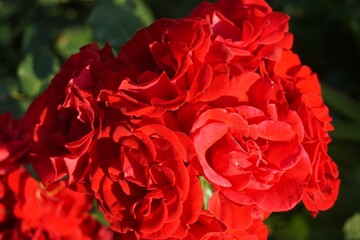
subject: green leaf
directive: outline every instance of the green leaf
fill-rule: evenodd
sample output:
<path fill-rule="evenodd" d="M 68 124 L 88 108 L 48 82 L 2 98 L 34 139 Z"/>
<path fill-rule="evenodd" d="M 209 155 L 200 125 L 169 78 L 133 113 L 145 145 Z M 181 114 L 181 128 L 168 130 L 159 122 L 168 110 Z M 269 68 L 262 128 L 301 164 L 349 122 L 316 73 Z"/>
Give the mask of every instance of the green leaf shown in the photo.
<path fill-rule="evenodd" d="M 117 1 L 105 0 L 99 0 L 92 13 L 90 19 L 90 23 L 93 29 L 95 38 L 102 42 L 108 42 L 115 47 L 119 47 L 129 40 L 140 28 L 151 22 L 153 18 L 151 13 L 144 3 L 139 0 L 134 1 L 126 0 Z"/>
<path fill-rule="evenodd" d="M 32 178 L 37 179 L 35 180 L 40 181 L 40 178 L 37 173 L 33 167 L 34 166 L 30 163 L 26 163 L 28 164 L 25 164 L 25 168 Z"/>
<path fill-rule="evenodd" d="M 32 102 L 32 99 L 31 98 L 28 98 L 24 99 L 20 101 L 17 102 L 18 107 L 21 112 L 24 113 L 25 113 L 28 108 Z"/>
<path fill-rule="evenodd" d="M 33 97 L 39 95 L 42 90 L 47 87 L 54 74 L 59 70 L 59 61 L 49 49 L 45 46 L 41 48 L 33 54 L 27 54 L 21 62 L 18 67 L 17 73 L 19 78 L 21 91 L 28 96 Z"/>
<path fill-rule="evenodd" d="M 345 235 L 345 239 L 348 240 L 360 240 L 360 213 L 356 213 L 344 223 L 343 231 Z"/>
<path fill-rule="evenodd" d="M 8 77 L 6 78 L 2 78 L 0 81 L 1 86 L 0 89 L 0 102 L 5 101 L 5 100 L 18 92 L 18 85 L 16 79 L 12 77 Z"/>
<path fill-rule="evenodd" d="M 66 29 L 62 32 L 57 40 L 56 45 L 56 47 L 59 52 L 64 59 L 67 59 L 70 55 L 75 53 L 79 51 L 79 48 L 85 45 L 90 43 L 92 40 L 92 32 L 90 27 L 86 26 L 79 26 L 75 27 L 71 27 Z"/>
<path fill-rule="evenodd" d="M 19 92 L 19 85 L 17 80 L 16 77 L 9 77 L 11 76 L 0 79 L 0 112 L 11 112 L 15 118 L 21 118 L 25 112 L 26 108 L 22 107 L 23 103 L 25 106 L 26 99 L 24 99 L 24 95 L 20 93 Z"/>
<path fill-rule="evenodd" d="M 344 94 L 329 86 L 330 85 L 323 84 L 322 87 L 322 91 L 325 102 L 334 110 L 340 114 L 341 114 L 346 117 L 357 122 L 360 122 L 360 103 L 354 100 L 353 100 Z"/>
<path fill-rule="evenodd" d="M 98 208 L 97 203 L 94 199 L 93 203 L 93 207 L 91 213 L 92 216 L 102 225 L 106 226 L 110 226 L 109 222 L 105 219 L 103 214 Z"/>
<path fill-rule="evenodd" d="M 14 80 L 14 83 L 7 84 L 6 80 L 1 82 L 0 93 L 0 113 L 7 112 L 11 112 L 14 117 L 17 118 L 21 118 L 23 115 L 25 111 L 24 110 L 20 105 L 22 102 L 21 94 L 19 94 L 18 90 L 18 86 Z"/>
<path fill-rule="evenodd" d="M 149 7 L 141 0 L 133 0 L 134 6 L 135 4 L 134 14 L 140 19 L 141 23 L 145 26 L 147 26 L 154 22 L 155 17 L 154 16 Z"/>
<path fill-rule="evenodd" d="M 214 191 L 211 185 L 204 177 L 200 176 L 199 177 L 199 178 L 203 192 L 204 204 L 203 209 L 207 210 L 208 208 L 208 202 Z"/>
<path fill-rule="evenodd" d="M 32 52 L 34 59 L 34 71 L 37 77 L 43 80 L 48 81 L 50 80 L 49 75 L 51 75 L 59 69 L 59 64 L 58 60 L 53 53 L 50 48 L 46 45 L 41 45 L 43 46 L 39 47 L 33 51 Z"/>
<path fill-rule="evenodd" d="M 40 80 L 36 75 L 34 71 L 34 64 L 33 55 L 29 54 L 22 60 L 22 61 L 19 66 L 17 72 L 20 82 L 20 87 L 23 93 L 27 94 L 29 96 L 35 96 L 39 94 L 41 89 L 41 85 L 42 85 Z"/>
<path fill-rule="evenodd" d="M 50 34 L 49 29 L 48 29 L 42 24 L 33 24 L 35 25 L 30 25 L 25 28 L 22 40 L 22 47 L 24 51 L 29 52 L 33 52 L 40 47 L 47 44 L 50 40 Z"/>

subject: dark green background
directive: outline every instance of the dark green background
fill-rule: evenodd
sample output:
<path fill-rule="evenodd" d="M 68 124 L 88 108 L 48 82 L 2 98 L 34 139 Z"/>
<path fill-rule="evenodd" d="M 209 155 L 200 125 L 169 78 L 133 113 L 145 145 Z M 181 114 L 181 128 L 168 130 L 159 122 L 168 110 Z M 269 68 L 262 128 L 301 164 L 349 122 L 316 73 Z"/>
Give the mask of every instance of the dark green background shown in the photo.
<path fill-rule="evenodd" d="M 268 3 L 277 11 L 285 12 L 291 16 L 290 30 L 295 36 L 294 51 L 299 54 L 304 64 L 309 65 L 319 76 L 322 85 L 324 98 L 330 108 L 336 130 L 331 134 L 333 141 L 329 147 L 330 154 L 338 164 L 342 181 L 339 198 L 334 207 L 326 212 L 321 212 L 314 220 L 301 204 L 291 212 L 273 214 L 267 221 L 270 231 L 270 239 L 288 239 L 292 240 L 319 239 L 360 239 L 360 97 L 359 93 L 360 49 L 360 0 L 272 0 Z M 77 52 L 79 47 L 94 41 L 102 45 L 107 41 L 117 50 L 125 42 L 141 27 L 148 25 L 155 19 L 162 17 L 182 17 L 187 15 L 200 0 L 91 0 L 81 1 L 59 0 L 0 0 L 0 113 L 10 111 L 17 117 L 21 117 L 31 101 L 45 89 L 52 77 L 70 54 Z"/>

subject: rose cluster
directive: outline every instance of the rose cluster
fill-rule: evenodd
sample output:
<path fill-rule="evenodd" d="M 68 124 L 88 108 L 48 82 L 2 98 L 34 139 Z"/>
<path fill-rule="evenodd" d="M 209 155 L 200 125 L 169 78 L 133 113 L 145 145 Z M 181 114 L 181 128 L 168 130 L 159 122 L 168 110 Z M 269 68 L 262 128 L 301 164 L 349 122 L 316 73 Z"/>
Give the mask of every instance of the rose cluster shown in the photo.
<path fill-rule="evenodd" d="M 334 203 L 338 194 L 339 183 L 337 166 L 326 152 L 330 139 L 328 132 L 333 129 L 327 107 L 323 103 L 318 76 L 301 63 L 298 56 L 291 51 L 293 38 L 288 25 L 289 17 L 282 13 L 274 12 L 264 0 L 220 0 L 213 4 L 204 1 L 185 19 L 159 19 L 149 26 L 138 31 L 132 39 L 122 47 L 116 56 L 109 44 L 100 49 L 95 43 L 85 46 L 69 58 L 44 93 L 31 104 L 24 118 L 24 123 L 30 130 L 29 146 L 31 163 L 44 186 L 53 194 L 54 185 L 63 187 L 66 181 L 68 188 L 94 196 L 101 211 L 115 233 L 115 239 L 267 239 L 267 229 L 263 222 L 272 212 L 289 211 L 301 201 L 314 216 L 321 210 L 328 210 Z M 200 178 L 210 183 L 214 191 L 208 202 L 204 204 Z M 25 214 L 26 201 L 22 199 L 16 213 Z M 10 191 L 18 192 L 13 186 Z"/>
<path fill-rule="evenodd" d="M 2 128 L 0 130 L 0 171 L 0 239 L 25 239 L 43 240 L 50 239 L 60 239 L 64 240 L 79 239 L 85 240 L 96 239 L 112 240 L 112 233 L 109 228 L 101 225 L 90 213 L 93 207 L 93 198 L 90 194 L 78 193 L 66 187 L 66 181 L 61 181 L 50 184 L 46 190 L 44 185 L 35 180 L 22 165 L 26 163 L 28 159 L 28 148 L 27 148 L 29 136 L 28 131 L 20 121 L 12 119 L 11 114 L 0 114 Z"/>

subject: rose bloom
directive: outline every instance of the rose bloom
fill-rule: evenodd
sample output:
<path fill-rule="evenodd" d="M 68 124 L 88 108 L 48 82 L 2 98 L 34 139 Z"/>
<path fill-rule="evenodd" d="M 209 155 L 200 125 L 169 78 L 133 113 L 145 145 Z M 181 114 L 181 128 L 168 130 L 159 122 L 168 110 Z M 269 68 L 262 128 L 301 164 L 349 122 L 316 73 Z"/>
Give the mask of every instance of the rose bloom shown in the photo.
<path fill-rule="evenodd" d="M 309 157 L 300 143 L 302 139 L 302 123 L 295 113 L 270 103 L 267 108 L 272 109 L 272 116 L 266 111 L 262 111 L 255 107 L 246 105 L 222 109 L 218 108 L 206 110 L 197 119 L 192 127 L 191 134 L 198 156 L 198 161 L 193 164 L 209 182 L 219 187 L 219 191 L 234 202 L 244 205 L 255 205 L 266 212 L 279 211 L 286 211 L 292 209 L 301 199 L 304 190 L 308 182 L 311 172 Z"/>
<path fill-rule="evenodd" d="M 288 32 L 289 27 L 288 23 L 289 17 L 283 13 L 273 12 L 270 6 L 263 0 L 243 0 L 239 1 L 227 0 L 220 0 L 213 4 L 204 1 L 191 13 L 190 17 L 203 17 L 211 24 L 213 31 L 212 37 L 214 45 L 219 45 L 223 51 L 227 51 L 230 56 L 229 64 L 231 73 L 235 75 L 242 73 L 256 70 L 261 60 L 266 59 L 274 61 L 279 60 L 283 49 L 290 49 L 293 41 L 292 34 Z"/>
<path fill-rule="evenodd" d="M 92 187 L 100 209 L 110 223 L 113 230 L 117 232 L 121 239 L 153 239 L 182 238 L 186 236 L 189 224 L 194 223 L 197 219 L 202 207 L 203 200 L 201 187 L 199 181 L 194 174 L 190 172 L 184 164 L 189 158 L 181 139 L 187 136 L 180 136 L 163 126 L 156 124 L 151 124 L 133 128 L 125 122 L 114 122 L 105 128 L 92 156 L 92 161 L 99 162 L 99 166 L 91 176 Z"/>
<path fill-rule="evenodd" d="M 96 101 L 98 93 L 107 87 L 111 88 L 115 81 L 115 70 L 117 66 L 111 47 L 107 45 L 101 50 L 94 44 L 81 48 L 80 52 L 70 57 L 59 72 L 54 78 L 45 92 L 34 101 L 26 112 L 25 120 L 29 126 L 33 129 L 33 133 L 30 147 L 32 163 L 42 182 L 46 185 L 50 183 L 61 179 L 67 176 L 69 183 L 81 179 L 83 174 L 87 173 L 86 169 L 88 162 L 87 152 L 99 133 L 100 121 L 98 105 Z"/>
<path fill-rule="evenodd" d="M 311 212 L 314 217 L 318 214 L 319 210 L 323 210 L 322 211 L 330 209 L 334 204 L 338 196 L 339 190 L 340 180 L 338 179 L 339 175 L 337 166 L 333 160 L 328 156 L 327 151 L 327 147 L 321 142 L 314 142 L 316 143 L 309 144 L 306 148 L 312 160 L 313 164 L 313 173 L 311 177 L 307 187 L 304 192 L 302 200 L 306 208 Z"/>
<path fill-rule="evenodd" d="M 301 64 L 299 57 L 291 51 L 283 52 L 280 62 L 263 64 L 262 75 L 268 75 L 275 82 L 277 90 L 276 95 L 286 98 L 290 108 L 297 112 L 303 123 L 304 129 L 304 136 L 302 144 L 309 155 L 313 170 L 313 173 L 303 196 L 303 201 L 306 207 L 315 216 L 321 210 L 326 210 L 333 206 L 338 195 L 340 181 L 338 178 L 339 173 L 336 165 L 332 159 L 327 155 L 327 146 L 331 140 L 329 136 L 328 131 L 334 130 L 331 124 L 331 118 L 329 115 L 329 111 L 322 99 L 320 83 L 316 74 L 312 72 L 310 68 Z"/>
<path fill-rule="evenodd" d="M 0 114 L 0 175 L 6 175 L 10 171 L 11 171 L 27 161 L 28 151 L 28 145 L 29 135 L 25 127 L 21 121 L 12 118 L 11 113 Z"/>
<path fill-rule="evenodd" d="M 275 92 L 274 84 L 270 79 L 262 78 L 257 73 L 246 73 L 238 76 L 234 76 L 231 82 L 232 86 L 224 96 L 204 106 L 199 107 L 195 105 L 196 111 L 187 110 L 188 115 L 192 112 L 197 115 L 193 123 L 187 123 L 192 126 L 190 134 L 193 140 L 198 157 L 198 161 L 193 162 L 193 166 L 201 172 L 208 181 L 220 188 L 220 192 L 233 201 L 243 205 L 255 205 L 266 212 L 279 211 L 288 211 L 301 201 L 302 195 L 312 173 L 309 157 L 301 143 L 303 139 L 304 131 L 302 121 L 295 111 L 289 109 L 285 99 L 277 100 L 272 99 Z M 183 112 L 178 116 L 183 116 Z"/>
<path fill-rule="evenodd" d="M 329 115 L 329 111 L 323 100 L 322 96 L 320 83 L 316 74 L 312 72 L 308 66 L 302 65 L 298 55 L 290 51 L 284 51 L 279 62 L 265 62 L 260 71 L 262 76 L 267 76 L 274 82 L 276 90 L 273 92 L 285 98 L 289 105 L 289 108 L 295 110 L 302 119 L 304 123 L 305 135 L 305 141 L 315 138 L 322 138 L 322 136 L 317 136 L 317 135 L 310 125 L 318 125 L 321 129 L 322 135 L 326 135 L 328 131 L 334 130 L 331 124 L 331 118 Z M 301 112 L 303 107 L 314 116 L 306 116 L 306 114 Z"/>
<path fill-rule="evenodd" d="M 46 191 L 43 185 L 31 177 L 22 167 L 8 174 L 4 181 L 7 193 L 6 199 L 13 199 L 12 205 L 6 204 L 6 211 L 11 212 L 11 216 L 5 217 L 11 220 L 7 225 L 7 229 L 1 228 L 0 236 L 6 239 L 77 239 L 112 239 L 112 233 L 104 227 L 99 224 L 89 213 L 92 207 L 92 199 L 89 195 L 75 192 L 64 187 L 67 184 L 63 181 L 52 184 Z"/>
<path fill-rule="evenodd" d="M 206 101 L 212 100 L 221 96 L 222 90 L 226 85 L 223 80 L 227 78 L 228 70 L 225 59 L 223 59 L 222 49 L 211 46 L 211 27 L 206 20 L 198 18 L 183 19 L 159 19 L 147 28 L 142 29 L 126 44 L 121 48 L 118 57 L 125 67 L 122 70 L 124 78 L 119 87 L 112 92 L 103 92 L 101 99 L 107 101 L 112 106 L 121 109 L 126 115 L 159 117 L 167 111 L 175 111 L 187 102 Z"/>

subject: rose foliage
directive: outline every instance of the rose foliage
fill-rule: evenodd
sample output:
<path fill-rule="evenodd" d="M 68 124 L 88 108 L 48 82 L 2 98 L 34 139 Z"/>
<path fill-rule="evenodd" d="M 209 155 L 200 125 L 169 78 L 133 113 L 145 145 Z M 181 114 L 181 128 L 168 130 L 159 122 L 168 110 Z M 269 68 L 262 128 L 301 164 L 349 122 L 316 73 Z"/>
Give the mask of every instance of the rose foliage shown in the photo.
<path fill-rule="evenodd" d="M 89 214 L 92 198 L 96 199 L 99 209 L 109 223 L 115 239 L 267 239 L 268 231 L 263 221 L 273 212 L 289 211 L 301 202 L 315 217 L 318 212 L 332 207 L 338 195 L 339 182 L 337 166 L 327 153 L 327 146 L 331 139 L 327 133 L 333 129 L 327 107 L 323 103 L 318 76 L 301 63 L 298 56 L 291 51 L 293 38 L 288 25 L 289 17 L 282 13 L 274 12 L 264 0 L 220 0 L 213 4 L 204 1 L 185 19 L 161 19 L 142 29 L 114 55 L 110 44 L 100 48 L 95 44 L 89 44 L 68 59 L 45 92 L 32 103 L 18 128 L 18 122 L 11 122 L 8 115 L 1 116 L 0 153 L 1 194 L 7 197 L 1 201 L 1 207 L 6 210 L 0 230 L 2 235 L 32 237 L 36 239 L 89 239 L 111 237 L 109 231 L 99 226 Z M 204 210 L 203 194 L 199 177 L 210 183 L 214 191 Z M 32 179 L 20 165 L 29 161 L 42 183 Z"/>

